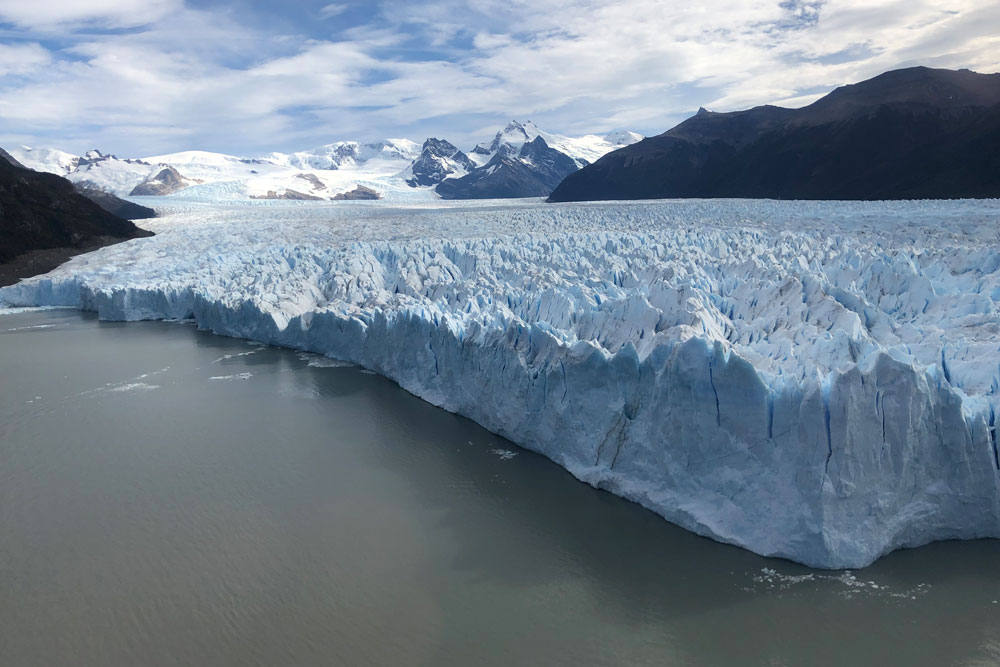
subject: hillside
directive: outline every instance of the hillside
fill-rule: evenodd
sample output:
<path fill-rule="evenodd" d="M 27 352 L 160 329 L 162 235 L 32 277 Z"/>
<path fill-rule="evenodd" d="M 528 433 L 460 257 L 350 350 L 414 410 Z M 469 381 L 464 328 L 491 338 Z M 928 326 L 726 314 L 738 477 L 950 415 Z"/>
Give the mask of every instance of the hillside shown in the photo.
<path fill-rule="evenodd" d="M 9 284 L 19 278 L 49 270 L 74 254 L 131 238 L 152 235 L 130 222 L 111 213 L 76 191 L 73 184 L 62 177 L 18 167 L 5 159 L 0 159 L 0 284 Z"/>
<path fill-rule="evenodd" d="M 700 112 L 671 130 L 610 153 L 588 167 L 569 175 L 550 195 L 550 202 L 681 197 L 735 197 L 789 199 L 843 199 L 847 200 L 1000 197 L 1000 75 L 917 67 L 889 72 L 858 84 L 841 87 L 801 110 L 767 106 L 729 113 Z"/>

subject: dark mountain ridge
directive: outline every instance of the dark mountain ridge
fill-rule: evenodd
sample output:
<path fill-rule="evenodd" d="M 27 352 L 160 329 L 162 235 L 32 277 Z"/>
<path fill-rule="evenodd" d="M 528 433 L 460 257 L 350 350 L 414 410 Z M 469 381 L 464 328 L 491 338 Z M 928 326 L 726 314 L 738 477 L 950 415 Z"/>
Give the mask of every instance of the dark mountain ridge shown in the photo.
<path fill-rule="evenodd" d="M 59 176 L 19 167 L 6 159 L 0 159 L 0 284 L 13 282 L 19 278 L 50 270 L 74 254 L 124 240 L 153 234 L 136 227 L 133 223 L 109 212 L 77 191 L 71 182 Z"/>
<path fill-rule="evenodd" d="M 1000 75 L 916 67 L 888 72 L 867 81 L 839 88 L 801 110 L 764 106 L 736 112 L 714 113 L 703 110 L 665 133 L 609 153 L 590 166 L 568 176 L 550 195 L 549 201 L 691 197 L 736 197 L 790 199 L 884 199 L 1000 197 Z"/>
<path fill-rule="evenodd" d="M 105 210 L 127 220 L 146 219 L 156 217 L 156 213 L 153 209 L 123 199 L 113 194 L 100 189 L 89 182 L 84 181 L 75 183 L 76 191 L 99 205 Z"/>
<path fill-rule="evenodd" d="M 74 187 L 78 193 L 96 203 L 105 210 L 117 216 L 128 220 L 145 219 L 156 217 L 156 213 L 153 209 L 124 200 L 111 193 L 105 192 L 91 182 L 83 181 L 75 183 Z M 30 169 L 18 161 L 6 151 L 0 147 L 0 161 L 4 161 L 20 169 Z M 95 153 L 99 151 L 91 151 L 88 155 Z"/>

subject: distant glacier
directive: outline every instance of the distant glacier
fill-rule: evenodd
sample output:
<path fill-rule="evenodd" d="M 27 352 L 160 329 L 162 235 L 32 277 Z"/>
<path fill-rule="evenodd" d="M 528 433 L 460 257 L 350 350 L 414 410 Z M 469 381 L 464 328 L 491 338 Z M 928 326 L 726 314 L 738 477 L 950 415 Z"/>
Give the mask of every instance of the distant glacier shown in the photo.
<path fill-rule="evenodd" d="M 721 200 L 542 205 L 537 202 L 423 203 L 408 208 L 345 202 L 210 203 L 174 195 L 164 216 L 148 223 L 157 234 L 78 257 L 52 273 L 0 290 L 0 300 L 15 306 L 65 304 L 117 320 L 188 318 L 215 332 L 329 355 L 377 371 L 413 393 L 552 459 L 582 480 L 636 502 L 691 531 L 755 551 L 823 568 L 860 567 L 897 548 L 954 538 L 1000 537 L 1000 463 L 994 423 L 1000 399 L 1000 200 L 841 203 Z"/>

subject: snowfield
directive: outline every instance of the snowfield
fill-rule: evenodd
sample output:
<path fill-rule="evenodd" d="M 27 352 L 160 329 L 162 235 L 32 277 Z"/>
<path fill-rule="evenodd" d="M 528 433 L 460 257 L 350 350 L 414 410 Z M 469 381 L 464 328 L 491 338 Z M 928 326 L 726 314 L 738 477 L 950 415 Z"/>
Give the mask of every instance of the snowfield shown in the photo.
<path fill-rule="evenodd" d="M 951 538 L 1000 537 L 1000 463 L 994 427 L 1000 397 L 1000 201 L 835 203 L 720 200 L 548 205 L 537 202 L 425 202 L 397 208 L 378 202 L 207 202 L 175 196 L 156 201 L 171 208 L 165 217 L 143 222 L 159 234 L 82 255 L 49 274 L 0 290 L 0 299 L 14 306 L 65 305 L 96 311 L 106 319 L 195 318 L 200 326 L 220 333 L 323 354 L 377 371 L 414 393 L 552 459 L 580 479 L 634 501 L 693 531 L 761 553 L 826 568 L 862 567 L 891 550 Z"/>
<path fill-rule="evenodd" d="M 439 199 L 434 189 L 442 178 L 461 178 L 473 162 L 451 163 L 447 172 L 412 186 L 406 181 L 414 176 L 414 166 L 420 161 L 425 145 L 399 137 L 367 143 L 340 141 L 289 154 L 275 152 L 259 157 L 242 157 L 200 150 L 191 150 L 134 159 L 123 159 L 92 150 L 81 156 L 50 148 L 21 146 L 10 148 L 13 157 L 28 168 L 61 175 L 76 183 L 125 197 L 132 196 L 136 188 L 156 178 L 167 167 L 176 172 L 169 187 L 141 188 L 137 191 L 167 197 L 180 192 L 182 198 L 220 201 L 238 199 L 334 199 L 361 186 L 374 190 L 388 203 L 396 205 Z M 525 143 L 540 136 L 554 149 L 562 152 L 579 167 L 590 164 L 612 150 L 640 141 L 644 137 L 631 131 L 616 131 L 604 137 L 589 135 L 574 138 L 545 132 L 530 122 L 511 121 L 488 143 L 480 144 L 469 153 L 476 165 L 485 166 L 498 151 L 516 156 Z M 153 200 L 153 206 L 175 206 Z"/>

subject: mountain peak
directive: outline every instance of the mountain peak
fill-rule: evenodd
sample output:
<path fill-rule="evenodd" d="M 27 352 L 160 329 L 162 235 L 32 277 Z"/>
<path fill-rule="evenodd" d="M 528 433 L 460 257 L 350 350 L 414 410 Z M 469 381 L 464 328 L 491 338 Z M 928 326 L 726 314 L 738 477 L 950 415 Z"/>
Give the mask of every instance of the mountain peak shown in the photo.
<path fill-rule="evenodd" d="M 883 199 L 993 197 L 1000 195 L 1000 180 L 996 166 L 996 139 L 1000 134 L 1000 75 L 917 67 L 887 72 L 862 82 L 838 88 L 805 108 L 793 109 L 764 105 L 741 111 L 697 114 L 655 138 L 622 149 L 566 178 L 551 195 L 552 202 L 597 199 L 640 199 L 666 197 L 740 197 L 794 199 Z"/>
<path fill-rule="evenodd" d="M 816 121 L 837 117 L 844 117 L 885 105 L 919 105 L 926 108 L 947 109 L 964 109 L 978 107 L 988 107 L 1000 104 L 1000 74 L 982 74 L 967 70 L 950 70 L 917 66 L 890 71 L 860 82 L 839 87 L 812 104 L 802 109 L 804 116 Z"/>
<path fill-rule="evenodd" d="M 627 130 L 617 130 L 604 135 L 604 141 L 615 147 L 621 147 L 633 144 L 644 139 L 643 135 Z"/>
<path fill-rule="evenodd" d="M 0 148 L 0 159 L 5 160 L 12 165 L 19 168 L 24 169 L 28 169 L 7 152 L 4 149 Z"/>
<path fill-rule="evenodd" d="M 430 137 L 423 144 L 419 155 L 402 174 L 406 181 L 411 187 L 435 185 L 450 177 L 460 177 L 477 166 L 462 151 L 446 140 Z"/>

